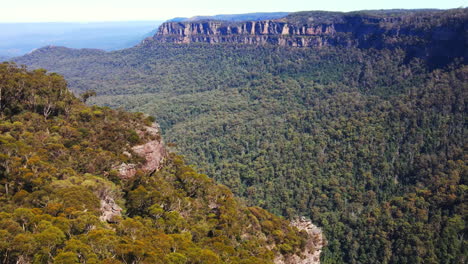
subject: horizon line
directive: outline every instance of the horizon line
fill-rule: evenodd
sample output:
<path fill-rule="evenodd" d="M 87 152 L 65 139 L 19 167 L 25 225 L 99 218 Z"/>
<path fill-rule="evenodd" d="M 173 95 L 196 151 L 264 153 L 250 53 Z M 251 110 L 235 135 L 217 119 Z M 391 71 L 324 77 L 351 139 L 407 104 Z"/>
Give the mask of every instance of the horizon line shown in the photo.
<path fill-rule="evenodd" d="M 106 23 L 129 22 L 164 22 L 172 19 L 179 18 L 205 17 L 225 15 L 234 15 L 255 14 L 264 13 L 262 14 L 275 13 L 289 13 L 287 14 L 302 12 L 320 12 L 343 13 L 349 13 L 365 11 L 375 11 L 408 10 L 438 10 L 443 11 L 457 9 L 463 9 L 468 8 L 465 6 L 459 6 L 461 7 L 447 8 L 446 9 L 440 8 L 401 8 L 379 9 L 363 9 L 348 11 L 322 10 L 310 10 L 290 11 L 292 12 L 284 11 L 279 11 L 265 12 L 261 11 L 257 12 L 235 13 L 224 13 L 212 15 L 206 15 L 182 16 L 177 16 L 165 19 L 164 18 L 154 19 L 144 19 L 140 20 L 136 19 L 122 20 L 78 20 L 66 21 L 62 20 L 52 21 L 0 21 L 0 24 L 25 24 L 32 23 L 36 24 L 45 23 L 75 23 L 79 24 L 94 23 Z"/>

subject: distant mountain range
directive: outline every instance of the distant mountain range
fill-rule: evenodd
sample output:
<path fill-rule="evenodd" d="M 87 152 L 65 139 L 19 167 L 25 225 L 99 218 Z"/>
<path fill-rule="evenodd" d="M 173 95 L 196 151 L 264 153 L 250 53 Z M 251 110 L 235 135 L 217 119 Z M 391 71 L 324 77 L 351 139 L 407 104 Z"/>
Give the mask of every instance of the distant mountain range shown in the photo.
<path fill-rule="evenodd" d="M 234 22 L 235 21 L 256 21 L 272 19 L 277 19 L 285 17 L 290 13 L 287 12 L 260 12 L 256 13 L 236 14 L 229 14 L 209 16 L 196 16 L 188 18 L 184 17 L 179 17 L 168 20 L 167 22 L 185 22 L 205 20 L 213 20 L 230 21 Z"/>
<path fill-rule="evenodd" d="M 146 37 L 161 24 L 163 21 L 129 21 L 125 22 L 104 22 L 82 23 L 0 23 L 0 58 L 5 59 L 10 57 L 23 55 L 35 49 L 49 45 L 62 46 L 66 46 L 72 48 L 89 48 L 102 49 L 108 51 L 132 47 Z"/>

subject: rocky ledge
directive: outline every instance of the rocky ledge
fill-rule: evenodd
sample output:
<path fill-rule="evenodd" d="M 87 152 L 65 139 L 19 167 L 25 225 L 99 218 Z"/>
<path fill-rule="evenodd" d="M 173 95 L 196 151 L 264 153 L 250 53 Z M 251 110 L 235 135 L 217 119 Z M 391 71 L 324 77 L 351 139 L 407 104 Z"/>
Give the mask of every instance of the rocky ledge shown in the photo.
<path fill-rule="evenodd" d="M 145 127 L 145 131 L 137 131 L 140 137 L 143 137 L 145 133 L 149 134 L 153 139 L 143 144 L 132 147 L 132 151 L 136 154 L 144 158 L 145 161 L 141 164 L 123 163 L 116 167 L 120 178 L 124 179 L 128 179 L 133 177 L 138 169 L 140 169 L 147 173 L 152 173 L 160 169 L 163 163 L 167 153 L 162 140 L 159 133 L 159 127 L 155 122 L 150 126 Z M 125 153 L 123 154 L 130 155 L 130 153 Z"/>

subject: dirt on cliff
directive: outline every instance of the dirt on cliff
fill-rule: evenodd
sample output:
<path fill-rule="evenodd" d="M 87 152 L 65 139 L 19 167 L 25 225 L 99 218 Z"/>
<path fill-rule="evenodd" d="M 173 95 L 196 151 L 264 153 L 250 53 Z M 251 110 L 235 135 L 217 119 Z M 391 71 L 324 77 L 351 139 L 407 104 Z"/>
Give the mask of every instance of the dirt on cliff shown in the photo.
<path fill-rule="evenodd" d="M 323 236 L 321 229 L 316 226 L 309 220 L 303 217 L 291 221 L 291 225 L 297 228 L 302 231 L 306 232 L 308 236 L 304 251 L 299 254 L 289 255 L 279 255 L 275 258 L 274 263 L 277 264 L 320 264 L 320 256 L 322 249 L 322 247 L 326 245 L 326 241 Z"/>

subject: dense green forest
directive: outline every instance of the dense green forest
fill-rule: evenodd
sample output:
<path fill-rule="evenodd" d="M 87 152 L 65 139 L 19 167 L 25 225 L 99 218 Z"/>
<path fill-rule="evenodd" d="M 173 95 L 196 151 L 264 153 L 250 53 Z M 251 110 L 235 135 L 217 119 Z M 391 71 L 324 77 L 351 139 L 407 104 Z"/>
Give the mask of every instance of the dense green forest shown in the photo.
<path fill-rule="evenodd" d="M 42 67 L 64 74 L 75 92 L 96 89 L 98 96 L 89 100 L 93 104 L 147 113 L 155 116 L 160 124 L 166 140 L 176 144 L 175 148 L 202 171 L 227 186 L 251 205 L 256 205 L 289 218 L 303 214 L 324 229 L 328 244 L 321 256 L 322 263 L 465 263 L 467 258 L 466 225 L 467 216 L 466 111 L 468 68 L 463 56 L 444 61 L 443 65 L 432 64 L 402 46 L 390 49 L 378 48 L 328 47 L 305 49 L 283 47 L 218 44 L 157 44 L 108 53 L 86 50 L 71 50 L 64 48 L 45 48 L 16 60 L 34 67 Z M 451 21 L 449 17 L 441 17 L 442 21 Z"/>
<path fill-rule="evenodd" d="M 290 226 L 288 222 L 257 207 L 246 207 L 234 197 L 230 190 L 186 165 L 180 156 L 169 154 L 162 169 L 150 175 L 139 169 L 134 178 L 120 179 L 114 167 L 124 162 L 142 163 L 141 157 L 133 153 L 131 146 L 147 141 L 151 135 L 137 133 L 153 122 L 152 118 L 140 113 L 130 113 L 99 106 L 87 107 L 66 88 L 66 82 L 60 75 L 47 73 L 43 70 L 28 71 L 13 64 L 3 63 L 0 67 L 0 263 L 113 263 L 207 263 L 271 263 L 278 254 L 288 255 L 302 252 L 308 235 Z M 122 208 L 122 214 L 114 216 L 110 221 L 100 221 L 103 201 L 114 200 Z M 125 151 L 134 155 L 124 155 Z"/>

